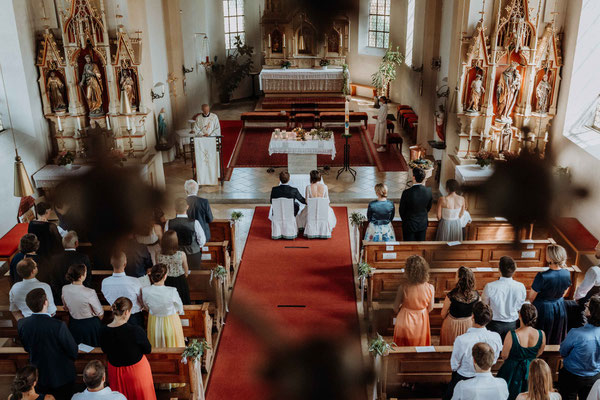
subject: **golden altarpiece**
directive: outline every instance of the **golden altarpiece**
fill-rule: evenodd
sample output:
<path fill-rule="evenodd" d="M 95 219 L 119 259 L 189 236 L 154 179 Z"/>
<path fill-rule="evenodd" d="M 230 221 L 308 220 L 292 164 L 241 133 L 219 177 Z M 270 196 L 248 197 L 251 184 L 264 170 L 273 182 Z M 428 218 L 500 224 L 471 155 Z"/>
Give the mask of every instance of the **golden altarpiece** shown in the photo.
<path fill-rule="evenodd" d="M 555 115 L 562 63 L 560 38 L 556 31 L 554 20 L 544 26 L 540 14 L 539 2 L 526 0 L 495 0 L 491 34 L 487 34 L 484 24 L 484 13 L 471 37 L 463 37 L 461 47 L 462 57 L 459 73 L 459 81 L 456 106 L 459 140 L 453 159 L 457 164 L 472 163 L 475 154 L 481 151 L 490 151 L 498 158 L 507 158 L 518 153 L 525 147 L 544 155 L 548 142 L 549 125 Z"/>
<path fill-rule="evenodd" d="M 146 89 L 138 71 L 141 60 L 142 41 L 139 37 L 131 38 L 125 27 L 119 23 L 111 37 L 108 31 L 104 0 L 71 0 L 60 4 L 58 11 L 60 36 L 56 38 L 53 31 L 46 27 L 38 47 L 37 65 L 40 73 L 39 83 L 45 116 L 51 123 L 56 148 L 60 151 L 68 150 L 76 152 L 78 156 L 85 157 L 85 135 L 90 128 L 101 129 L 107 137 L 110 148 L 122 151 L 130 156 L 147 152 L 146 124 L 149 110 L 144 106 L 141 94 Z M 117 22 L 123 16 L 116 15 Z"/>

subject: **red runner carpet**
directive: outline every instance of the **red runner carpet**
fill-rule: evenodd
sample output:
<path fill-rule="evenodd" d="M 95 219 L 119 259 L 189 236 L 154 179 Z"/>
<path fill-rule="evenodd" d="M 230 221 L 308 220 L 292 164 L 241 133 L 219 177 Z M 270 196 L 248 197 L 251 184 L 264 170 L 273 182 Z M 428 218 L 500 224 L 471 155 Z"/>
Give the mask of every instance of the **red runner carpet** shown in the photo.
<path fill-rule="evenodd" d="M 358 349 L 359 343 L 359 334 L 352 266 L 347 210 L 340 207 L 334 207 L 338 223 L 330 240 L 314 240 L 298 239 L 294 241 L 270 240 L 271 227 L 268 218 L 269 207 L 257 207 L 254 216 L 234 289 L 232 305 L 237 301 L 251 300 L 256 313 L 276 323 L 286 334 L 295 339 L 304 338 L 311 335 L 324 335 L 335 338 L 352 337 Z M 259 376 L 263 365 L 264 347 L 233 314 L 229 314 L 221 338 L 207 391 L 207 400 L 256 400 L 268 398 L 269 388 L 261 380 Z M 278 305 L 302 305 L 306 307 L 278 307 Z M 285 248 L 290 246 L 307 248 Z"/>
<path fill-rule="evenodd" d="M 367 141 L 369 149 L 376 163 L 378 170 L 383 172 L 402 171 L 408 171 L 408 166 L 401 152 L 397 149 L 396 145 L 387 145 L 387 152 L 379 153 L 375 150 L 378 146 L 373 143 L 373 139 L 375 131 L 375 124 L 368 124 L 368 139 Z M 409 146 L 405 142 L 402 146 Z"/>
<path fill-rule="evenodd" d="M 223 164 L 225 168 L 229 165 L 230 160 L 233 153 L 241 131 L 242 127 L 242 120 L 221 120 L 220 123 L 221 127 L 222 141 L 222 150 Z"/>

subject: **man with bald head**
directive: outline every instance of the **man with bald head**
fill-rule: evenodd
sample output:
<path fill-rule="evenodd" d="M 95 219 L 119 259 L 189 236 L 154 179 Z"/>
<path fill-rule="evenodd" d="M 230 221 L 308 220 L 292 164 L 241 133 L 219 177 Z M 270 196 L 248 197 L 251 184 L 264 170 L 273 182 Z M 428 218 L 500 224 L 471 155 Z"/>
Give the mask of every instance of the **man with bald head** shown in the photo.
<path fill-rule="evenodd" d="M 221 130 L 219 120 L 216 114 L 210 112 L 210 108 L 208 104 L 202 104 L 202 112 L 196 118 L 194 127 L 194 131 L 196 135 L 207 136 L 221 136 Z"/>

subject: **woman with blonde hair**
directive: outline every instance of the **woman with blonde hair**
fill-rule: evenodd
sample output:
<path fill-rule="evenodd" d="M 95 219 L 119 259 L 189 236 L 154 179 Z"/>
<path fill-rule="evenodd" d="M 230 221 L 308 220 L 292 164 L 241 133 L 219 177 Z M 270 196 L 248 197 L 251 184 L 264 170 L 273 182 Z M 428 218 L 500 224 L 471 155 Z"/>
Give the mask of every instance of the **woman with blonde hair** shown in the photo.
<path fill-rule="evenodd" d="M 530 364 L 529 371 L 528 391 L 520 394 L 516 397 L 516 400 L 561 400 L 561 395 L 553 390 L 553 382 L 551 369 L 545 361 L 541 359 L 535 359 Z"/>
<path fill-rule="evenodd" d="M 405 276 L 406 282 L 398 288 L 394 306 L 394 310 L 397 314 L 394 332 L 394 343 L 399 346 L 429 346 L 431 343 L 429 312 L 433 309 L 434 303 L 434 287 L 428 282 L 429 278 L 429 266 L 426 260 L 422 256 L 414 255 L 407 259 L 405 267 Z"/>
<path fill-rule="evenodd" d="M 387 199 L 388 193 L 388 189 L 386 185 L 382 183 L 378 183 L 375 187 L 375 192 L 378 198 L 368 204 L 367 219 L 369 223 L 364 240 L 375 242 L 396 241 L 396 237 L 392 223 L 395 213 L 394 203 Z"/>
<path fill-rule="evenodd" d="M 462 265 L 457 272 L 458 280 L 456 286 L 446 296 L 441 313 L 443 320 L 440 337 L 440 346 L 449 346 L 453 345 L 455 338 L 465 333 L 473 324 L 473 307 L 480 299 L 479 293 L 475 289 L 475 279 L 472 270 Z"/>
<path fill-rule="evenodd" d="M 565 337 L 567 332 L 567 313 L 565 303 L 563 297 L 571 285 L 570 272 L 565 269 L 566 265 L 567 255 L 566 250 L 561 246 L 552 244 L 547 247 L 546 257 L 549 269 L 537 274 L 532 285 L 528 298 L 536 308 L 538 313 L 538 317 L 536 328 L 543 330 L 546 336 L 547 344 L 552 344 L 556 345 L 560 344 Z"/>

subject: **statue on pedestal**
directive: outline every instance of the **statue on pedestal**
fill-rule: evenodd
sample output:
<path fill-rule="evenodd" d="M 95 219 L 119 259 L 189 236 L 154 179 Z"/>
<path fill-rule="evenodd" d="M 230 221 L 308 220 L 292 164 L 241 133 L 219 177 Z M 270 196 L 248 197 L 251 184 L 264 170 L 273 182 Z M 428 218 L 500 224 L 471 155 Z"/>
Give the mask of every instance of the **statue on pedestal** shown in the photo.
<path fill-rule="evenodd" d="M 166 145 L 168 141 L 167 138 L 167 129 L 166 118 L 165 109 L 161 108 L 157 118 L 158 132 L 158 140 L 159 144 L 164 145 Z"/>
<path fill-rule="evenodd" d="M 549 106 L 550 95 L 552 88 L 548 81 L 548 77 L 545 73 L 543 77 L 538 84 L 536 90 L 536 100 L 537 98 L 536 107 L 536 112 L 544 114 L 548 112 Z"/>
<path fill-rule="evenodd" d="M 131 70 L 125 69 L 121 72 L 120 86 L 124 90 L 125 94 L 128 98 L 131 106 L 135 108 L 136 101 L 135 88 L 135 84 L 133 79 Z"/>
<path fill-rule="evenodd" d="M 497 108 L 497 113 L 501 121 L 509 121 L 513 109 L 519 93 L 522 79 L 521 75 L 516 67 L 519 63 L 513 62 L 511 64 L 502 74 L 496 88 Z"/>
<path fill-rule="evenodd" d="M 80 81 L 80 85 L 84 91 L 85 97 L 86 97 L 89 110 L 91 116 L 103 115 L 102 104 L 103 103 L 102 96 L 102 76 L 100 70 L 96 64 L 92 62 L 92 57 L 88 54 L 84 56 L 86 64 L 84 66 L 82 76 Z"/>
<path fill-rule="evenodd" d="M 512 142 L 512 135 L 513 133 L 512 128 L 510 124 L 506 124 L 500 133 L 500 142 L 498 148 L 498 153 L 502 153 L 510 151 L 510 149 Z"/>
<path fill-rule="evenodd" d="M 480 112 L 480 107 L 481 99 L 485 92 L 485 88 L 483 87 L 482 74 L 477 74 L 475 78 L 471 84 L 471 91 L 467 107 L 467 112 Z"/>
<path fill-rule="evenodd" d="M 51 71 L 47 80 L 47 92 L 49 95 L 50 103 L 52 111 L 62 111 L 66 110 L 67 106 L 63 94 L 64 88 L 64 84 L 58 76 L 57 76 L 55 71 Z"/>

